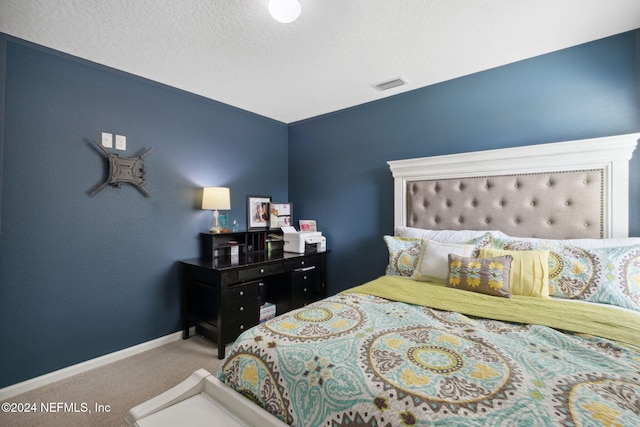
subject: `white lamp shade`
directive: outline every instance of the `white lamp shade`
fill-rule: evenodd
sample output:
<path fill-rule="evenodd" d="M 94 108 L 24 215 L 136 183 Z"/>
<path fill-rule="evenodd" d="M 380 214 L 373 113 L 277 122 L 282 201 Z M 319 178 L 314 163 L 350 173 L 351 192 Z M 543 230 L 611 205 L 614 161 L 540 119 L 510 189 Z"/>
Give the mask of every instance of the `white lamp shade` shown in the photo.
<path fill-rule="evenodd" d="M 269 0 L 268 9 L 273 18 L 279 22 L 284 23 L 289 23 L 295 21 L 299 16 L 301 12 L 301 6 L 298 0 Z"/>
<path fill-rule="evenodd" d="M 209 210 L 214 210 L 218 209 L 223 210 L 230 210 L 230 192 L 229 188 L 221 187 L 207 187 L 203 189 L 202 205 L 202 209 Z"/>

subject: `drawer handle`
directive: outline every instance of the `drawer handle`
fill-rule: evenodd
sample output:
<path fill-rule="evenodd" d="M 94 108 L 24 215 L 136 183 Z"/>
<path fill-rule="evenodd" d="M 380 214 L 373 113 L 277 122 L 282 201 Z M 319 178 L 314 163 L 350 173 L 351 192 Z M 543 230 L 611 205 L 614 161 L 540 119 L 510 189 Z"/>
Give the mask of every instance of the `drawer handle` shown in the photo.
<path fill-rule="evenodd" d="M 239 329 L 242 330 L 244 329 L 244 325 L 240 325 Z"/>
<path fill-rule="evenodd" d="M 301 265 L 305 265 L 305 261 L 303 259 L 301 262 Z"/>
<path fill-rule="evenodd" d="M 241 306 L 239 309 L 240 312 L 241 310 L 241 313 L 244 309 L 245 308 Z"/>
<path fill-rule="evenodd" d="M 244 294 L 244 291 L 240 291 L 239 294 L 241 296 L 245 295 Z"/>
<path fill-rule="evenodd" d="M 303 276 L 303 280 L 307 280 L 307 276 L 305 276 L 307 275 Z"/>
<path fill-rule="evenodd" d="M 306 293 L 307 292 L 307 288 L 304 288 L 303 291 L 304 292 Z"/>
<path fill-rule="evenodd" d="M 264 273 L 264 268 L 261 268 L 260 271 L 260 273 Z"/>

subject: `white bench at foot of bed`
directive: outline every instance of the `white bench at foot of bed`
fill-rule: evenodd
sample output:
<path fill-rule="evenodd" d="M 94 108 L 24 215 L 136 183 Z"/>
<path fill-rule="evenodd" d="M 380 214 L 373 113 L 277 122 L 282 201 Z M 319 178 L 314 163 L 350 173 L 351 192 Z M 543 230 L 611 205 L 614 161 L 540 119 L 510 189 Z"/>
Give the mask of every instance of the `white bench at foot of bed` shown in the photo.
<path fill-rule="evenodd" d="M 131 409 L 125 419 L 128 425 L 132 427 L 173 427 L 178 425 L 191 427 L 208 426 L 283 427 L 288 426 L 277 418 L 227 386 L 210 373 L 204 369 L 198 369 L 189 378 L 163 393 Z"/>

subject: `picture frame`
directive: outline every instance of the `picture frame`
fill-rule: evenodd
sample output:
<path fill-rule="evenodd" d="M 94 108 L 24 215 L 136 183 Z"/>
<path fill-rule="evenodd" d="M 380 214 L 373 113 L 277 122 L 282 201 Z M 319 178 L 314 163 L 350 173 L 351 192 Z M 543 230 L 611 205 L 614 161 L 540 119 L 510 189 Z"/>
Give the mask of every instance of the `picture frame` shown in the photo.
<path fill-rule="evenodd" d="M 269 226 L 270 230 L 279 229 L 282 227 L 291 226 L 293 225 L 293 208 L 292 203 L 271 203 L 269 211 L 270 215 L 270 221 Z"/>
<path fill-rule="evenodd" d="M 316 232 L 317 230 L 316 220 L 300 220 L 299 223 L 300 232 Z"/>
<path fill-rule="evenodd" d="M 251 231 L 260 230 L 267 230 L 269 227 L 269 206 L 271 202 L 271 196 L 265 196 L 247 195 L 247 229 Z"/>

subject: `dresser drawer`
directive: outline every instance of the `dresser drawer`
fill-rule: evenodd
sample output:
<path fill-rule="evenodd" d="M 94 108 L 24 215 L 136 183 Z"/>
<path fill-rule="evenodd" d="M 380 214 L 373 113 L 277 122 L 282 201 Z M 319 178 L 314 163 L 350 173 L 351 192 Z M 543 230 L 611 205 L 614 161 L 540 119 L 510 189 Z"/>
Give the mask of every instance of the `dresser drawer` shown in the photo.
<path fill-rule="evenodd" d="M 227 301 L 231 302 L 233 301 L 247 299 L 254 299 L 259 297 L 259 281 L 254 281 L 252 282 L 229 286 L 227 290 Z"/>
<path fill-rule="evenodd" d="M 267 276 L 272 275 L 279 274 L 284 272 L 284 265 L 281 263 L 276 263 L 272 264 L 267 264 L 257 267 L 246 268 L 238 271 L 238 279 L 241 281 L 256 279 Z"/>
<path fill-rule="evenodd" d="M 232 319 L 225 321 L 223 333 L 223 342 L 226 344 L 233 341 L 243 332 L 259 323 L 259 315 L 258 313 L 253 317 L 248 317 L 248 316 Z"/>
<path fill-rule="evenodd" d="M 304 285 L 306 286 L 302 286 L 294 288 L 292 294 L 293 299 L 301 299 L 306 301 L 308 300 L 310 301 L 315 298 L 316 294 L 314 286 L 308 286 Z"/>
<path fill-rule="evenodd" d="M 291 272 L 291 281 L 294 291 L 299 288 L 312 286 L 314 288 L 317 281 L 318 276 L 317 271 L 319 270 L 315 267 L 309 267 L 311 268 Z"/>
<path fill-rule="evenodd" d="M 301 270 L 292 272 L 290 278 L 291 282 L 292 302 L 292 308 L 298 308 L 315 301 L 320 298 L 318 290 L 320 283 L 318 269 L 314 267 L 307 270 Z"/>
<path fill-rule="evenodd" d="M 321 256 L 309 256 L 307 257 L 303 257 L 292 259 L 285 261 L 285 269 L 288 271 L 294 270 L 311 267 L 319 267 L 321 262 Z"/>
<path fill-rule="evenodd" d="M 226 313 L 225 322 L 234 319 L 246 319 L 245 321 L 250 323 L 254 319 L 259 319 L 259 298 L 256 296 L 254 297 L 233 301 L 229 301 L 226 308 Z"/>

